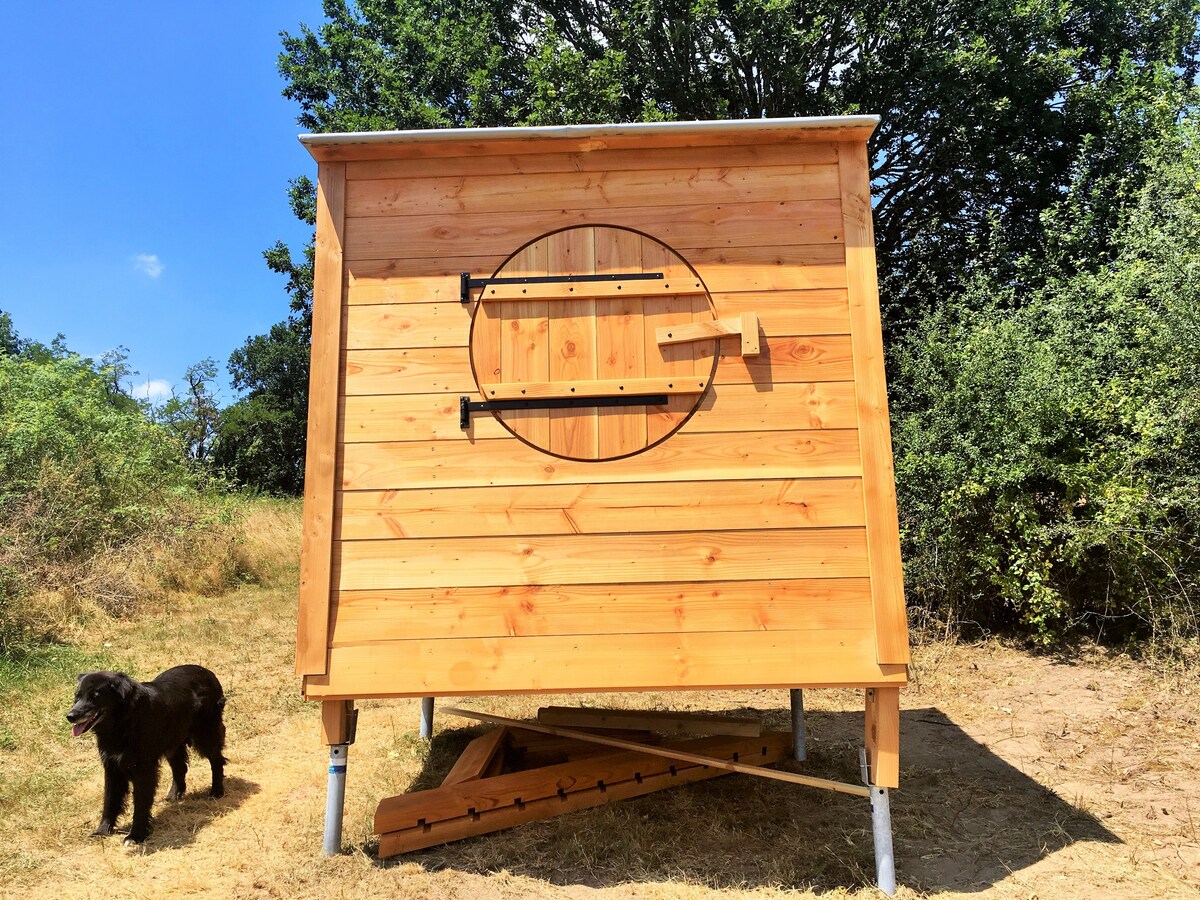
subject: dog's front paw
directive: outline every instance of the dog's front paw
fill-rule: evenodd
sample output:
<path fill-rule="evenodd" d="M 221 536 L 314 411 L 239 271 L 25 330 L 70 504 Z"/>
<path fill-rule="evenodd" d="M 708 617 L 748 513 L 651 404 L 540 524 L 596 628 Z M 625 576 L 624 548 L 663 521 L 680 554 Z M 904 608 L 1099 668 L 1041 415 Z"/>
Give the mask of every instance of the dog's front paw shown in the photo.
<path fill-rule="evenodd" d="M 97 827 L 89 836 L 95 838 L 111 836 L 113 832 L 113 826 L 111 822 L 102 821 Z"/>
<path fill-rule="evenodd" d="M 138 845 L 143 843 L 148 836 L 148 832 L 137 833 L 131 831 L 126 837 L 122 843 L 126 845 Z"/>

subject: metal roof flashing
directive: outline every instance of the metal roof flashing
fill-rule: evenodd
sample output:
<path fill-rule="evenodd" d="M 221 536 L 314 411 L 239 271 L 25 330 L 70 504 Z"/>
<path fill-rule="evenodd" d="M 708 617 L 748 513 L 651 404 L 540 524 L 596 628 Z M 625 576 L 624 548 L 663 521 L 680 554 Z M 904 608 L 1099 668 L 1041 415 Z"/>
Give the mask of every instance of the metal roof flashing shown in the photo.
<path fill-rule="evenodd" d="M 428 129 L 368 132 L 301 134 L 299 140 L 315 158 L 353 159 L 356 149 L 375 155 L 390 145 L 399 149 L 407 145 L 469 143 L 484 144 L 496 141 L 580 141 L 594 145 L 594 149 L 604 149 L 605 141 L 645 138 L 676 139 L 680 141 L 716 139 L 724 143 L 740 136 L 787 137 L 796 140 L 832 140 L 840 132 L 846 133 L 845 140 L 864 139 L 879 125 L 880 117 L 876 115 L 847 116 L 598 124 L 545 126 Z"/>

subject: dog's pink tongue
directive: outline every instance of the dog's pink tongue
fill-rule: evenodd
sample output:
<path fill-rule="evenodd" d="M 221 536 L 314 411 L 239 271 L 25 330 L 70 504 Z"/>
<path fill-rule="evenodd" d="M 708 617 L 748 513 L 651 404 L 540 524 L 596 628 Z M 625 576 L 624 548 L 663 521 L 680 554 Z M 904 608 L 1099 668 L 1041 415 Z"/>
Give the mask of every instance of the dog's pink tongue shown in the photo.
<path fill-rule="evenodd" d="M 72 733 L 74 737 L 77 737 L 83 733 L 86 727 L 86 722 L 75 723 L 72 729 Z"/>

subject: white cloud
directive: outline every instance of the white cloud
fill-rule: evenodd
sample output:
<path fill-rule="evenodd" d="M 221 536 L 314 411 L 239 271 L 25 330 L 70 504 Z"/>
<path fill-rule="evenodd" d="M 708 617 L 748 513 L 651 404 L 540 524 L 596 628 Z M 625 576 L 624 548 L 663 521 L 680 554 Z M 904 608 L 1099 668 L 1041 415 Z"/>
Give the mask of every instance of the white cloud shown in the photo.
<path fill-rule="evenodd" d="M 164 401 L 172 396 L 173 391 L 171 382 L 163 379 L 148 379 L 144 383 L 137 385 L 133 388 L 132 395 L 137 399 L 147 400 L 153 403 L 158 403 Z"/>
<path fill-rule="evenodd" d="M 165 266 L 156 254 L 140 254 L 134 257 L 134 268 L 139 271 L 145 274 L 152 279 L 156 279 L 161 275 L 165 268 Z"/>

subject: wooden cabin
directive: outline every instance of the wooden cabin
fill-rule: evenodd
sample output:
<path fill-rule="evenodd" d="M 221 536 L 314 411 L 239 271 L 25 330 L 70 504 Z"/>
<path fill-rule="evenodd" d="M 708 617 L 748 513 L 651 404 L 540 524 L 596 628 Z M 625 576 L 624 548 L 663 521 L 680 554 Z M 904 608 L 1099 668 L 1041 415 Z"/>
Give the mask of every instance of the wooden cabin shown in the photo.
<path fill-rule="evenodd" d="M 898 695 L 909 663 L 872 228 L 867 141 L 877 117 L 851 117 L 314 135 L 301 138 L 319 164 L 311 388 L 297 655 L 305 698 L 322 701 L 510 693 L 829 687 L 873 688 L 867 714 L 873 784 L 895 787 Z"/>

